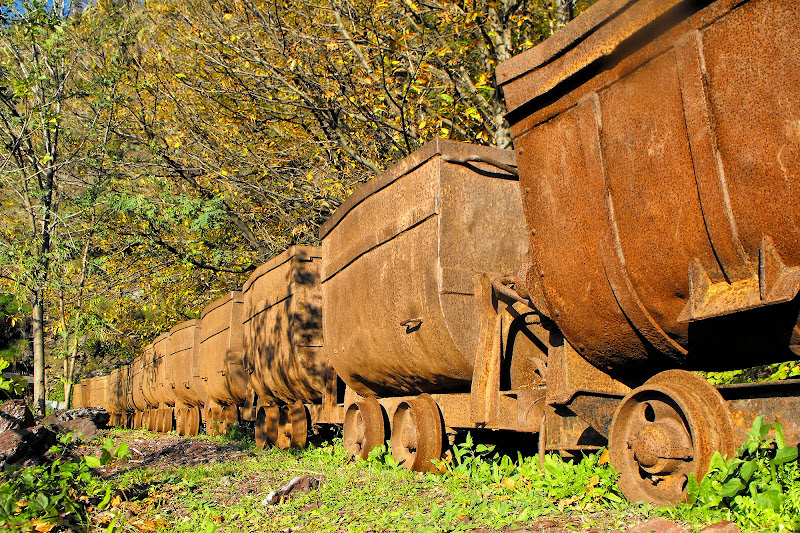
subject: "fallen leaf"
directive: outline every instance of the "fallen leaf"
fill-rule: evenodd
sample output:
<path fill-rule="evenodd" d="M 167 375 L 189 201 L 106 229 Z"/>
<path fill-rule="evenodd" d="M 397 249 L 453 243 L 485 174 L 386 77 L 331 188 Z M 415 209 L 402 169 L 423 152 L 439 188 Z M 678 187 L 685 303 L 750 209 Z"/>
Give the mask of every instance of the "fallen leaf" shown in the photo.
<path fill-rule="evenodd" d="M 32 523 L 35 531 L 43 533 L 46 533 L 52 530 L 56 526 L 56 522 L 49 522 L 36 519 Z"/>
<path fill-rule="evenodd" d="M 598 465 L 601 465 L 606 464 L 610 462 L 609 452 L 606 448 L 602 453 L 598 461 Z"/>

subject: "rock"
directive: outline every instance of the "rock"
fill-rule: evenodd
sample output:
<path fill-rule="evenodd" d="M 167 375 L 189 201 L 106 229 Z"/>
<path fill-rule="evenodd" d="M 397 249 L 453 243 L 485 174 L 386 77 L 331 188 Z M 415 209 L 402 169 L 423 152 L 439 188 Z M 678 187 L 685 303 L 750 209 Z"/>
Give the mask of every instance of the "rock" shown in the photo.
<path fill-rule="evenodd" d="M 42 425 L 38 425 L 33 427 L 13 430 L 7 430 L 0 434 L 0 463 L 5 464 L 12 464 L 43 456 L 56 441 L 56 435 L 49 427 Z"/>
<path fill-rule="evenodd" d="M 267 496 L 261 503 L 262 506 L 278 504 L 288 497 L 293 492 L 300 492 L 306 494 L 319 488 L 322 478 L 316 477 L 309 475 L 295 477 L 288 483 L 282 487 L 271 492 Z"/>
<path fill-rule="evenodd" d="M 687 533 L 687 531 L 681 526 L 660 517 L 658 518 L 651 519 L 630 528 L 626 533 Z"/>
<path fill-rule="evenodd" d="M 110 415 L 105 409 L 98 407 L 86 407 L 65 411 L 58 416 L 59 421 L 64 422 L 76 419 L 88 419 L 98 428 L 105 428 L 110 420 Z"/>
<path fill-rule="evenodd" d="M 24 400 L 7 400 L 0 408 L 0 432 L 15 429 L 21 429 L 30 427 L 34 425 L 34 418 L 32 413 Z"/>
<path fill-rule="evenodd" d="M 81 439 L 87 441 L 95 437 L 99 432 L 98 428 L 92 421 L 87 418 L 79 418 L 54 424 L 53 427 L 60 433 L 66 433 L 73 432 L 73 439 Z"/>
<path fill-rule="evenodd" d="M 41 424 L 51 426 L 60 422 L 60 421 L 57 415 L 53 413 L 46 415 L 41 421 Z"/>
<path fill-rule="evenodd" d="M 741 531 L 735 523 L 728 521 L 720 521 L 705 528 L 701 530 L 701 533 L 741 533 Z"/>

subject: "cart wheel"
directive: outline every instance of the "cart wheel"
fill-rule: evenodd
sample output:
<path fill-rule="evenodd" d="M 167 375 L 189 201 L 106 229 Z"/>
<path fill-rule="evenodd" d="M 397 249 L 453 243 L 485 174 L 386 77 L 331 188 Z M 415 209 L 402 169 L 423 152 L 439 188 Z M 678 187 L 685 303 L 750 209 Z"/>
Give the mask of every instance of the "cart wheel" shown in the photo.
<path fill-rule="evenodd" d="M 367 398 L 361 401 L 352 403 L 348 408 L 345 416 L 343 432 L 344 447 L 352 456 L 366 460 L 371 450 L 384 444 L 386 437 L 386 428 L 383 409 L 376 398 Z"/>
<path fill-rule="evenodd" d="M 277 405 L 268 405 L 266 406 L 259 406 L 257 409 L 255 425 L 255 435 L 256 445 L 258 449 L 264 449 L 269 444 L 275 444 L 278 439 L 278 431 L 280 419 L 280 411 Z"/>
<path fill-rule="evenodd" d="M 226 434 L 232 425 L 240 423 L 239 416 L 239 408 L 234 404 L 233 404 L 222 407 L 222 416 L 223 426 L 225 430 Z"/>
<path fill-rule="evenodd" d="M 168 431 L 166 428 L 166 408 L 160 408 L 156 410 L 155 421 L 155 430 L 162 433 Z"/>
<path fill-rule="evenodd" d="M 610 457 L 613 465 L 621 474 L 619 485 L 626 497 L 633 502 L 643 500 L 659 506 L 687 501 L 686 489 L 690 473 L 700 480 L 707 472 L 711 458 L 716 451 L 730 455 L 734 452 L 733 428 L 728 406 L 717 390 L 702 378 L 684 370 L 671 370 L 658 374 L 630 393 L 622 400 L 613 418 L 609 440 Z"/>
<path fill-rule="evenodd" d="M 236 405 L 229 405 L 225 406 L 219 406 L 214 408 L 214 414 L 216 417 L 211 424 L 213 427 L 216 435 L 227 435 L 231 426 L 239 422 L 238 414 L 238 409 Z M 207 423 L 207 428 L 209 424 Z"/>
<path fill-rule="evenodd" d="M 180 435 L 186 435 L 186 430 L 185 426 L 186 422 L 186 408 L 176 406 L 174 409 L 174 416 L 175 428 L 176 432 Z"/>
<path fill-rule="evenodd" d="M 432 461 L 440 459 L 443 451 L 443 421 L 438 406 L 431 396 L 427 394 L 423 394 L 406 402 L 400 403 L 393 417 L 391 434 L 392 454 L 396 460 L 410 470 L 426 472 L 435 472 L 436 468 Z"/>
<path fill-rule="evenodd" d="M 221 407 L 215 405 L 205 410 L 205 430 L 207 435 L 216 436 L 221 434 L 222 414 Z"/>
<path fill-rule="evenodd" d="M 288 439 L 289 448 L 305 448 L 307 441 L 309 426 L 309 415 L 305 406 L 300 400 L 286 407 L 286 422 L 284 426 L 284 433 Z"/>
<path fill-rule="evenodd" d="M 164 409 L 163 418 L 163 432 L 169 432 L 175 429 L 175 422 L 174 418 L 175 412 L 174 408 L 168 407 Z"/>
<path fill-rule="evenodd" d="M 199 434 L 201 422 L 201 417 L 200 408 L 195 406 L 191 406 L 184 409 L 184 424 L 185 434 L 191 436 L 195 436 Z"/>

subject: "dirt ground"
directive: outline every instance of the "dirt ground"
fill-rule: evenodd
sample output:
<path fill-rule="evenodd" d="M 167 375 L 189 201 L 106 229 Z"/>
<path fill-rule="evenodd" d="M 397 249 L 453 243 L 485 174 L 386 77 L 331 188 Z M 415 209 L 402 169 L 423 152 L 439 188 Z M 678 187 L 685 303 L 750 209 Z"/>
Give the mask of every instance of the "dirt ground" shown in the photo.
<path fill-rule="evenodd" d="M 99 474 L 110 481 L 124 472 L 147 468 L 165 470 L 224 462 L 256 456 L 255 450 L 232 442 L 226 443 L 204 438 L 186 438 L 171 434 L 151 434 L 135 431 L 133 432 L 113 432 L 116 446 L 126 441 L 129 448 L 128 460 L 96 469 Z M 111 509 L 94 513 L 94 525 L 100 528 L 107 526 L 115 514 L 122 512 L 128 522 L 140 531 L 159 531 L 173 525 L 167 523 L 157 510 L 186 494 L 186 488 L 178 485 L 166 485 L 159 487 L 158 498 L 148 493 L 148 487 L 144 484 L 118 491 L 112 500 Z M 510 527 L 503 529 L 503 533 L 619 533 L 619 529 L 586 529 L 587 517 L 573 516 L 547 517 L 521 527 Z M 220 489 L 212 495 L 216 504 L 221 507 L 232 505 L 246 495 L 259 494 L 265 490 L 265 481 L 258 476 L 250 475 L 219 481 Z M 676 524 L 657 524 L 651 527 L 635 523 L 641 520 L 633 517 L 631 523 L 626 526 L 627 533 L 644 533 L 650 531 L 657 533 L 679 533 L 686 530 Z M 95 440 L 81 448 L 79 453 L 98 455 L 103 438 Z M 171 520 L 184 518 L 181 512 L 171 514 Z M 480 528 L 471 530 L 478 533 L 487 533 L 494 530 Z M 727 533 L 739 530 L 723 530 Z M 284 530 L 289 533 L 295 528 Z"/>

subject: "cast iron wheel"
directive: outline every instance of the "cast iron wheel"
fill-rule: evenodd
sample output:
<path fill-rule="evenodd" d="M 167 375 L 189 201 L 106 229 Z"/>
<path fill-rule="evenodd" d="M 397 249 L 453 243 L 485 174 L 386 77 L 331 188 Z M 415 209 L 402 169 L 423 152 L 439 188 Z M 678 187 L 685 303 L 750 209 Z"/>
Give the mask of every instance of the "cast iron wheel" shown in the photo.
<path fill-rule="evenodd" d="M 277 405 L 262 405 L 257 408 L 255 427 L 255 435 L 256 445 L 258 449 L 263 449 L 270 445 L 274 445 L 278 439 L 278 431 L 280 419 L 280 411 Z"/>
<path fill-rule="evenodd" d="M 175 428 L 178 434 L 184 436 L 186 435 L 186 408 L 177 406 L 174 409 L 175 424 Z"/>
<path fill-rule="evenodd" d="M 200 408 L 196 406 L 191 406 L 184 408 L 184 425 L 185 435 L 194 436 L 198 435 L 200 430 L 201 420 Z"/>
<path fill-rule="evenodd" d="M 609 439 L 609 448 L 612 464 L 621 474 L 618 486 L 630 501 L 646 501 L 656 505 L 669 505 L 686 501 L 687 497 L 686 488 L 690 474 L 694 474 L 699 482 L 706 473 L 712 456 L 717 451 L 730 456 L 733 452 L 733 432 L 729 409 L 717 390 L 700 377 L 683 370 L 670 370 L 657 375 L 627 395 L 621 402 L 613 418 Z"/>
<path fill-rule="evenodd" d="M 228 432 L 231 426 L 239 423 L 239 411 L 237 405 L 227 405 L 219 408 L 220 416 L 220 422 L 217 426 L 217 430 L 218 434 L 227 435 Z"/>
<path fill-rule="evenodd" d="M 309 426 L 309 415 L 305 406 L 300 400 L 285 408 L 287 417 L 284 426 L 284 433 L 288 439 L 289 448 L 305 448 L 307 441 Z"/>
<path fill-rule="evenodd" d="M 205 419 L 206 423 L 205 427 L 206 435 L 215 436 L 222 434 L 221 428 L 222 420 L 221 421 L 222 414 L 222 410 L 220 406 L 214 405 L 205 410 Z"/>
<path fill-rule="evenodd" d="M 354 402 L 349 406 L 345 415 L 343 433 L 344 447 L 352 456 L 366 460 L 371 450 L 384 444 L 386 439 L 386 427 L 383 409 L 377 399 L 370 397 L 358 402 Z"/>
<path fill-rule="evenodd" d="M 163 423 L 163 431 L 164 433 L 172 431 L 175 427 L 174 413 L 174 408 L 168 407 L 164 409 L 163 418 L 162 425 Z"/>
<path fill-rule="evenodd" d="M 392 454 L 397 462 L 404 465 L 407 469 L 424 472 L 432 472 L 436 471 L 433 461 L 441 458 L 443 450 L 443 421 L 438 406 L 431 396 L 427 394 L 423 394 L 406 402 L 400 403 L 393 416 L 391 432 Z"/>

